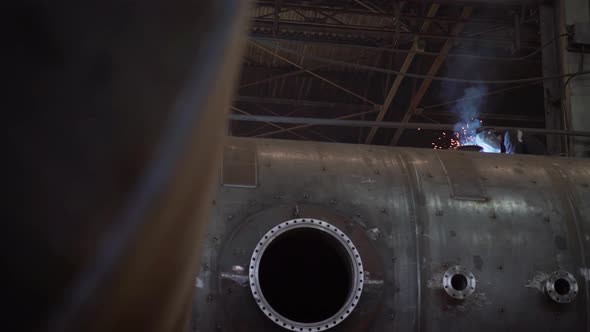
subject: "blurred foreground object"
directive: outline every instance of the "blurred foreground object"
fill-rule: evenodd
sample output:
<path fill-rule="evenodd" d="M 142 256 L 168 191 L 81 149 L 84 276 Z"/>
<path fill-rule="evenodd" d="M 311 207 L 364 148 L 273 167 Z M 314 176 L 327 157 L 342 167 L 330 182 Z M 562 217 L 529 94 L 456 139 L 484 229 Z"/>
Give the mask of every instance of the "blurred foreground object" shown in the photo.
<path fill-rule="evenodd" d="M 26 2 L 3 6 L 4 41 L 3 54 L 4 80 L 9 82 L 9 92 L 1 99 L 9 145 L 9 170 L 8 189 L 17 204 L 7 204 L 12 221 L 3 226 L 5 291 L 4 300 L 9 306 L 4 326 L 5 330 L 44 331 L 180 331 L 186 329 L 197 261 L 204 212 L 209 208 L 209 193 L 222 143 L 224 121 L 237 74 L 244 38 L 243 1 L 100 1 Z"/>

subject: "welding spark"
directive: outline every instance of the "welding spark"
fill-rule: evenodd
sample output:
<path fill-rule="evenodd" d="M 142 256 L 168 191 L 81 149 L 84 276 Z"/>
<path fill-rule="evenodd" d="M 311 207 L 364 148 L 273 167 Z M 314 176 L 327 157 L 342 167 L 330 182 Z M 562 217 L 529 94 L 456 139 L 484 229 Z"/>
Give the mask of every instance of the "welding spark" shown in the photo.
<path fill-rule="evenodd" d="M 475 145 L 475 137 L 477 133 L 475 128 L 479 127 L 482 122 L 481 120 L 474 121 L 477 125 L 470 124 L 468 123 L 460 127 L 461 129 L 456 131 L 451 134 L 447 135 L 447 132 L 441 132 L 441 135 L 435 138 L 431 144 L 434 149 L 456 149 L 461 146 L 468 145 Z"/>

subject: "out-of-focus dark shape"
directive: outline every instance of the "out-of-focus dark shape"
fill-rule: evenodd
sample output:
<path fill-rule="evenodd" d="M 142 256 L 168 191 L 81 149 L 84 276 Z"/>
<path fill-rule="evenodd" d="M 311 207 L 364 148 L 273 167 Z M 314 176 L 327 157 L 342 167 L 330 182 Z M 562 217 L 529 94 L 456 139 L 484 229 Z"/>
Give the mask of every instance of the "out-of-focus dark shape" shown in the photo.
<path fill-rule="evenodd" d="M 209 208 L 208 189 L 213 179 L 226 115 L 243 45 L 243 1 L 225 0 L 221 1 L 37 1 L 15 2 L 2 8 L 2 74 L 4 93 L 1 102 L 9 151 L 3 160 L 8 167 L 7 191 L 15 203 L 7 204 L 9 215 L 2 228 L 4 293 L 3 300 L 10 309 L 3 313 L 3 329 L 31 331 L 181 331 L 186 327 L 196 264 L 199 254 L 195 249 L 201 235 L 202 212 Z"/>

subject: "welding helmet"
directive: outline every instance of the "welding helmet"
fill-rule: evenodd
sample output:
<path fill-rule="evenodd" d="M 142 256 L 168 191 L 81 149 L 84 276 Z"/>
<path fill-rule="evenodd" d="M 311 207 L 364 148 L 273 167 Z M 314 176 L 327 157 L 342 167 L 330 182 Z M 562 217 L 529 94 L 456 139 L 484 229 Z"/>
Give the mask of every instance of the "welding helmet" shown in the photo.
<path fill-rule="evenodd" d="M 493 153 L 501 153 L 501 142 L 497 135 L 495 135 L 492 130 L 488 130 L 480 132 L 476 135 L 475 142 L 478 145 L 482 147 L 484 152 Z"/>

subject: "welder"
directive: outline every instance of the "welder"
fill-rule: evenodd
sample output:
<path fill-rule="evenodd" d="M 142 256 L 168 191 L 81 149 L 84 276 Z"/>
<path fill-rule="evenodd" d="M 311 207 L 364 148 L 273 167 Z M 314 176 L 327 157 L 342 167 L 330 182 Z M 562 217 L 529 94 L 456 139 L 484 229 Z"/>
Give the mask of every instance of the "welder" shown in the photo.
<path fill-rule="evenodd" d="M 545 145 L 536 137 L 525 133 L 520 130 L 508 130 L 504 131 L 484 130 L 477 134 L 476 137 L 475 143 L 483 148 L 483 152 L 514 154 L 522 154 L 545 155 L 546 151 Z"/>

